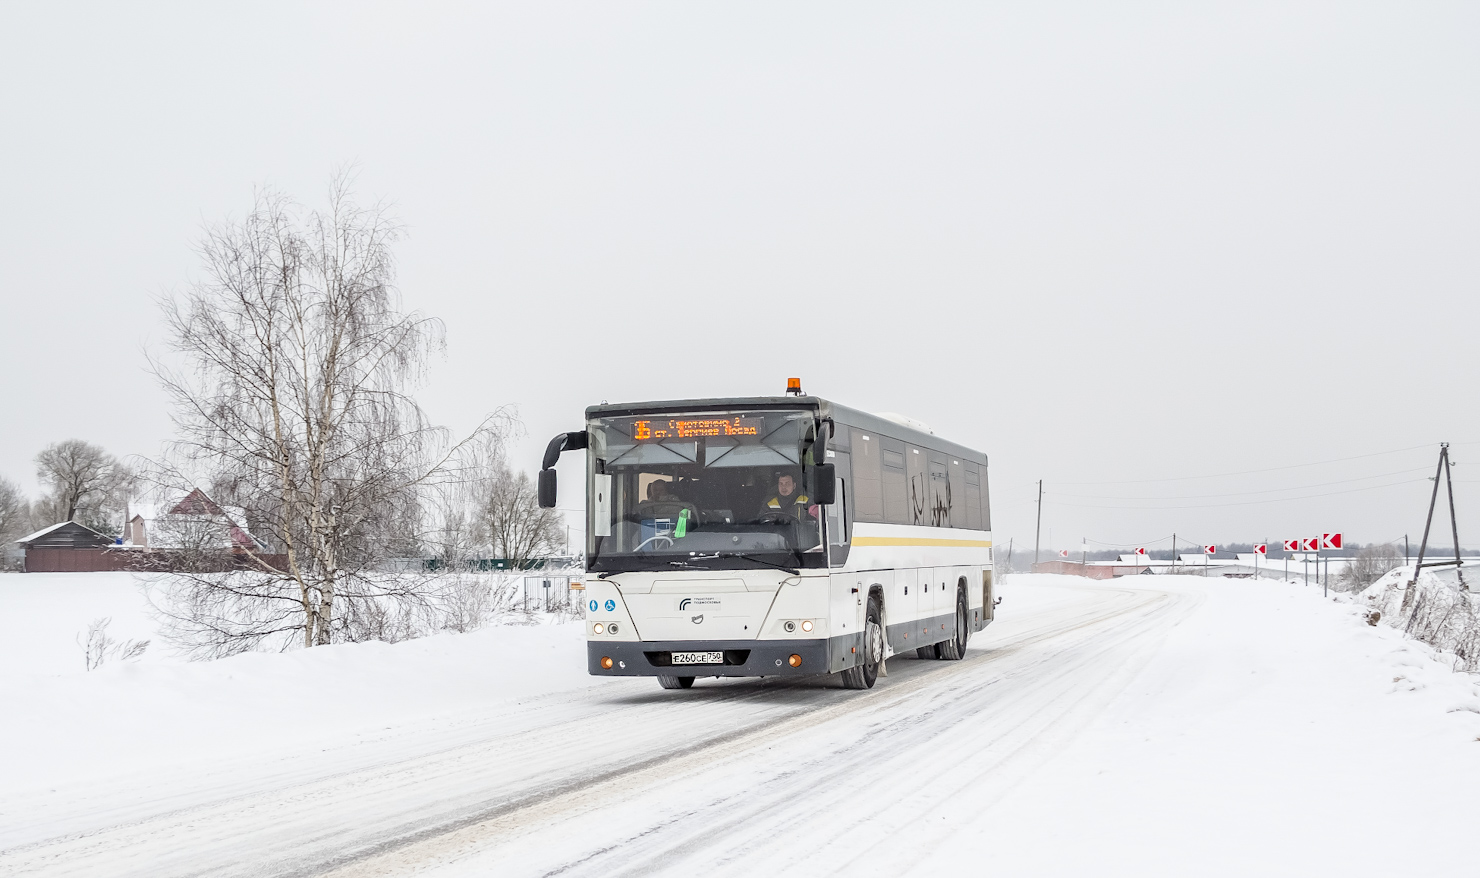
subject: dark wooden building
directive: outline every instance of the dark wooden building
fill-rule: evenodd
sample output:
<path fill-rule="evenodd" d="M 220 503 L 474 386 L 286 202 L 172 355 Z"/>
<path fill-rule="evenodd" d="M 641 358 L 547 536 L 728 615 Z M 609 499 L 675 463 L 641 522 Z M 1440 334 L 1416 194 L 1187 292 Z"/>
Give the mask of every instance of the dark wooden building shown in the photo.
<path fill-rule="evenodd" d="M 130 569 L 133 553 L 109 548 L 115 543 L 113 539 L 75 522 L 69 521 L 55 524 L 17 541 L 25 550 L 25 571 L 30 572 L 76 572 Z"/>

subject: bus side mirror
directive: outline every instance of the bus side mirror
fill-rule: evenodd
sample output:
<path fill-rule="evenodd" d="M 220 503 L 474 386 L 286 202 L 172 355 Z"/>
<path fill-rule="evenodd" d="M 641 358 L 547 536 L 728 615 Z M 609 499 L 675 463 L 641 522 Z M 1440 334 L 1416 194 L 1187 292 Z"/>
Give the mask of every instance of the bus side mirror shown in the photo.
<path fill-rule="evenodd" d="M 557 495 L 557 484 L 556 471 L 551 468 L 538 472 L 538 503 L 541 508 L 555 508 Z"/>
<path fill-rule="evenodd" d="M 814 493 L 813 502 L 822 505 L 829 505 L 836 502 L 836 485 L 835 466 L 831 464 L 823 464 L 815 467 Z"/>

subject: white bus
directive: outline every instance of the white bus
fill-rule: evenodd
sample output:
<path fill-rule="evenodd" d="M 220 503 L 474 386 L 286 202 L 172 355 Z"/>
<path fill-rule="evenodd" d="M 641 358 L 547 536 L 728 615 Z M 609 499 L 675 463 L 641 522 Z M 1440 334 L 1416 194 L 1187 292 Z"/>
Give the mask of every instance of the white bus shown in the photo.
<path fill-rule="evenodd" d="M 546 452 L 539 480 L 539 503 L 552 508 L 556 501 L 555 464 L 563 451 L 584 450 L 587 456 L 586 602 L 589 673 L 600 676 L 655 676 L 665 688 L 689 688 L 697 677 L 837 674 L 847 688 L 870 688 L 887 657 L 913 649 L 921 658 L 962 659 L 969 636 L 993 620 L 992 546 L 985 455 L 942 439 L 908 417 L 869 414 L 806 395 L 792 378 L 787 396 L 604 404 L 586 409 L 587 429 L 555 436 Z"/>

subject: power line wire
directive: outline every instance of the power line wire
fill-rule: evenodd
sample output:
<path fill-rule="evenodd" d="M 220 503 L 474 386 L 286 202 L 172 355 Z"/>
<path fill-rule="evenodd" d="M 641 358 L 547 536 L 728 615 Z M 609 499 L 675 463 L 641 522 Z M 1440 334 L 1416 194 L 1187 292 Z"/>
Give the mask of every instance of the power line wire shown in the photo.
<path fill-rule="evenodd" d="M 1150 479 L 1099 481 L 1064 481 L 1055 483 L 1063 485 L 1100 485 L 1133 484 L 1197 480 L 1287 470 L 1382 456 L 1433 447 L 1431 442 L 1423 445 L 1315 462 L 1241 471 L 1195 476 L 1186 476 Z"/>
<path fill-rule="evenodd" d="M 1256 491 L 1219 493 L 1194 495 L 1181 495 L 1166 497 L 1145 497 L 1127 498 L 1077 494 L 1045 491 L 1046 494 L 1084 499 L 1121 500 L 1173 500 L 1245 496 L 1276 493 L 1345 484 L 1419 472 L 1428 472 L 1429 466 L 1409 469 L 1348 479 Z"/>
<path fill-rule="evenodd" d="M 1345 494 L 1425 482 L 1430 479 L 1411 479 L 1402 481 L 1347 490 L 1289 497 L 1269 498 L 1270 499 L 1213 504 L 1196 504 L 1172 506 L 1138 506 L 1059 503 L 1054 505 L 1063 507 L 1078 508 L 1156 510 L 1165 509 L 1197 509 L 1280 503 L 1289 501 Z"/>

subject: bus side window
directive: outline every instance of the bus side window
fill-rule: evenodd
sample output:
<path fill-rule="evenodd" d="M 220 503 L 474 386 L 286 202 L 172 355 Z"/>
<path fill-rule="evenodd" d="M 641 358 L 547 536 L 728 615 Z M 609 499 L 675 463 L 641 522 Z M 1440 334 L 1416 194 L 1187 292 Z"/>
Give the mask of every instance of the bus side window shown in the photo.
<path fill-rule="evenodd" d="M 905 458 L 906 448 L 904 442 L 888 437 L 880 437 L 881 451 L 881 474 L 884 521 L 891 524 L 910 524 Z"/>
<path fill-rule="evenodd" d="M 836 484 L 836 502 L 827 508 L 829 540 L 828 557 L 830 567 L 845 564 L 849 553 L 849 530 L 852 523 L 848 511 L 850 480 L 839 477 Z"/>
<path fill-rule="evenodd" d="M 856 428 L 852 428 L 852 438 L 853 476 L 857 492 L 853 498 L 855 520 L 867 522 L 881 522 L 885 520 L 881 476 L 880 443 L 877 436 Z"/>
<path fill-rule="evenodd" d="M 981 483 L 980 474 L 977 465 L 967 460 L 964 464 L 964 492 L 966 523 L 966 527 L 972 529 L 982 529 L 981 501 Z"/>
<path fill-rule="evenodd" d="M 845 545 L 848 541 L 846 507 L 847 509 L 847 481 L 839 476 L 836 482 L 836 501 L 827 507 L 827 514 L 829 537 L 830 543 L 834 545 Z"/>

